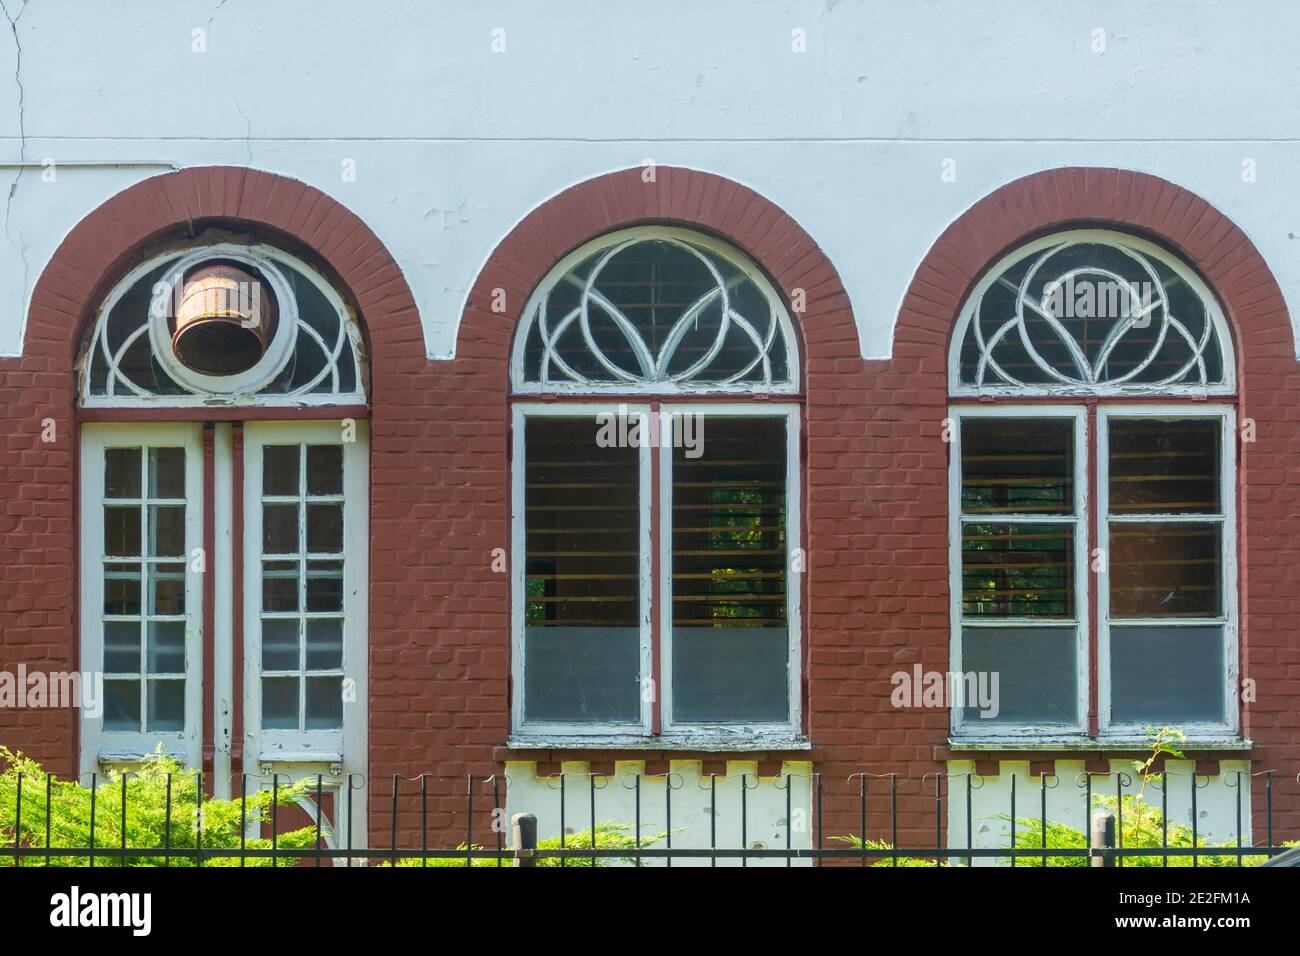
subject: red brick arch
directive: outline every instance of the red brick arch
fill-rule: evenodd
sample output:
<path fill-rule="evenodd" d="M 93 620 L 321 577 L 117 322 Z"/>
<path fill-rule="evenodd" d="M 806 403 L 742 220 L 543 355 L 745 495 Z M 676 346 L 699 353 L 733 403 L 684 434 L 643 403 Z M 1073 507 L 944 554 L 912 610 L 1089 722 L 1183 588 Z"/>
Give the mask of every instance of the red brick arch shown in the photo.
<path fill-rule="evenodd" d="M 206 221 L 251 228 L 284 236 L 309 249 L 339 277 L 363 316 L 377 357 L 424 355 L 422 335 L 414 300 L 400 270 L 380 240 L 359 217 L 320 190 L 294 179 L 254 169 L 215 166 L 188 168 L 141 181 L 116 194 L 82 219 L 59 245 L 33 289 L 24 344 L 24 356 L 75 357 L 86 321 L 135 255 L 149 243 L 181 227 Z"/>
<path fill-rule="evenodd" d="M 801 337 L 805 367 L 811 375 L 819 357 L 859 353 L 851 305 L 836 269 L 809 234 L 784 210 L 754 190 L 716 174 L 682 167 L 658 166 L 651 179 L 647 168 L 637 167 L 598 176 L 568 188 L 535 208 L 507 234 L 494 250 L 473 285 L 458 335 L 458 350 L 484 335 L 494 340 L 503 335 L 508 347 L 523 306 L 537 283 L 567 253 L 593 238 L 622 227 L 653 223 L 678 225 L 711 233 L 741 249 L 767 272 L 789 303 L 796 289 L 803 289 L 807 308 L 792 317 Z M 496 289 L 505 290 L 507 307 L 504 313 L 492 312 L 492 298 Z"/>
<path fill-rule="evenodd" d="M 916 271 L 902 305 L 896 330 L 896 346 L 949 335 L 967 292 L 991 264 L 1031 236 L 1083 224 L 1107 226 L 1143 233 L 1175 249 L 1206 278 L 1221 300 L 1238 344 L 1239 372 L 1246 371 L 1247 356 L 1284 338 L 1291 351 L 1293 335 L 1282 293 L 1265 260 L 1244 232 L 1219 210 L 1183 187 L 1149 174 L 1113 168 L 1068 167 L 1031 174 L 998 188 L 968 209 L 939 236 Z"/>

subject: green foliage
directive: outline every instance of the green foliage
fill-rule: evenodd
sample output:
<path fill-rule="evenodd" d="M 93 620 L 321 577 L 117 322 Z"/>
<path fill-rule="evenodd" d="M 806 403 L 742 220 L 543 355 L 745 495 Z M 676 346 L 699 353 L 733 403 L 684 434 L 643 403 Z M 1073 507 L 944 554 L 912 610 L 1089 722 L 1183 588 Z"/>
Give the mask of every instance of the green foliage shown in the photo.
<path fill-rule="evenodd" d="M 893 867 L 935 867 L 935 858 L 915 857 L 899 857 L 895 865 L 893 858 L 871 858 L 870 866 Z M 892 845 L 885 841 L 868 839 L 864 841 L 861 837 L 854 835 L 831 836 L 832 840 L 848 844 L 856 849 L 877 850 L 893 850 Z M 940 860 L 940 866 L 947 866 L 946 862 Z"/>
<path fill-rule="evenodd" d="M 162 848 L 168 837 L 173 848 L 194 848 L 199 840 L 197 776 L 163 753 L 161 747 L 138 770 L 127 773 L 125 832 L 127 848 Z M 19 840 L 22 846 L 45 848 L 46 804 L 46 772 L 37 762 L 0 744 L 0 841 L 13 846 L 19 779 L 21 774 L 22 813 Z M 91 792 L 88 787 L 51 777 L 49 801 L 51 848 L 87 848 L 91 846 Z M 94 847 L 114 848 L 122 846 L 122 772 L 110 771 L 95 789 Z M 205 796 L 202 803 L 202 849 L 240 847 L 240 800 L 213 800 Z M 270 818 L 272 792 L 260 789 L 247 794 L 247 822 L 258 827 Z M 317 833 L 312 826 L 281 834 L 276 842 L 281 851 L 313 847 Z M 279 790 L 279 806 L 291 806 L 311 789 L 307 780 Z M 51 866 L 87 866 L 90 857 L 72 855 L 52 857 Z M 126 866 L 163 866 L 162 853 L 156 856 L 128 857 Z M 238 857 L 203 858 L 202 866 L 240 866 Z M 249 849 L 271 849 L 270 838 L 248 837 L 244 845 Z M 273 863 L 269 857 L 247 857 L 245 866 L 267 867 Z M 170 866 L 195 866 L 194 859 L 172 856 Z M 44 857 L 23 857 L 22 866 L 45 866 Z M 119 866 L 118 858 L 97 857 L 96 866 Z M 168 834 L 167 781 L 171 775 L 170 830 Z M 297 860 L 281 856 L 278 866 L 292 866 Z"/>
<path fill-rule="evenodd" d="M 636 849 L 637 843 L 630 825 L 603 820 L 595 825 L 595 849 Z M 460 858 L 427 859 L 427 864 L 418 858 L 401 858 L 395 864 L 386 861 L 378 865 L 404 867 L 466 867 L 466 859 Z M 567 867 L 605 867 L 616 861 L 631 863 L 632 857 L 581 858 L 566 859 L 563 865 Z M 592 849 L 592 830 L 586 828 L 565 836 L 564 848 L 571 850 Z M 641 837 L 640 848 L 648 848 L 665 839 L 669 832 L 662 831 Z M 538 849 L 561 849 L 561 840 L 557 837 L 538 841 Z M 475 867 L 498 867 L 497 858 L 473 858 L 471 865 Z M 560 858 L 539 858 L 536 862 L 538 867 L 561 867 Z M 507 856 L 503 866 L 513 865 L 511 859 Z M 658 861 L 642 861 L 655 866 Z M 466 846 L 463 842 L 457 849 L 465 850 Z M 482 850 L 483 846 L 475 845 L 473 849 Z"/>
<path fill-rule="evenodd" d="M 1129 849 L 1148 848 L 1154 850 L 1151 856 L 1126 856 L 1122 862 L 1125 867 L 1164 867 L 1165 863 L 1161 853 L 1164 818 L 1158 808 L 1147 804 L 1140 795 L 1125 795 L 1123 799 L 1122 846 Z M 1235 847 L 1235 842 L 1211 843 L 1199 836 L 1193 843 L 1193 833 L 1189 826 L 1170 821 L 1168 825 L 1168 847 L 1173 848 L 1205 847 L 1209 853 L 1196 856 L 1197 867 L 1237 866 L 1236 855 L 1213 854 L 1213 848 Z M 1083 830 L 1048 821 L 1046 847 L 1054 849 L 1087 847 L 1087 838 Z M 1016 846 L 1026 851 L 1043 847 L 1043 829 L 1040 819 L 1017 818 Z M 1048 867 L 1081 867 L 1089 865 L 1086 856 L 1047 857 Z M 1094 807 L 1118 816 L 1115 796 L 1094 796 Z M 1168 856 L 1168 867 L 1191 867 L 1193 858 L 1189 855 Z M 1268 857 L 1254 854 L 1243 857 L 1242 866 L 1252 866 L 1263 862 Z M 1039 863 L 1022 855 L 1017 862 L 1021 865 Z"/>
<path fill-rule="evenodd" d="M 1122 863 L 1126 867 L 1192 867 L 1193 856 L 1177 855 L 1166 858 L 1159 852 L 1164 845 L 1170 848 L 1216 848 L 1235 847 L 1235 842 L 1212 844 L 1199 837 L 1194 840 L 1192 828 L 1170 820 L 1166 830 L 1164 817 L 1159 809 L 1147 803 L 1145 795 L 1149 783 L 1162 784 L 1163 776 L 1154 772 L 1154 766 L 1160 755 L 1182 760 L 1184 753 L 1173 745 L 1186 742 L 1185 732 L 1171 727 L 1147 727 L 1149 753 L 1145 760 L 1134 760 L 1133 765 L 1142 782 L 1138 793 L 1123 796 L 1122 801 L 1111 796 L 1094 795 L 1092 809 L 1101 809 L 1116 817 L 1120 839 L 1117 845 L 1129 849 L 1150 849 L 1158 851 L 1149 856 L 1125 856 Z M 1044 828 L 1040 819 L 1017 818 L 1016 847 L 1033 850 L 1045 846 L 1050 849 L 1085 848 L 1088 844 L 1087 836 L 1081 829 L 1048 821 L 1044 845 Z M 1237 855 L 1209 854 L 1196 856 L 1196 866 L 1201 867 L 1238 866 Z M 1090 865 L 1086 856 L 1047 857 L 1047 865 L 1081 867 Z M 1241 866 L 1253 866 L 1262 863 L 1268 857 L 1253 854 L 1242 857 Z"/>

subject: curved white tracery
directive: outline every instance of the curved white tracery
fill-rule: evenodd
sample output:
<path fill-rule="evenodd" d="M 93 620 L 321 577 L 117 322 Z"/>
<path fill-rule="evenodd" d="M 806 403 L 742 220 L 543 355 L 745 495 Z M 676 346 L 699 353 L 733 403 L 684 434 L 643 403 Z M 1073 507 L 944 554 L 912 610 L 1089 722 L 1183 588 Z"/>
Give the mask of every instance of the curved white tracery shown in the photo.
<path fill-rule="evenodd" d="M 134 269 L 112 290 L 99 312 L 80 366 L 80 402 L 87 407 L 212 405 L 225 403 L 281 405 L 361 403 L 365 401 L 364 360 L 360 332 L 335 290 L 303 261 L 272 247 L 222 243 L 157 255 Z M 194 265 L 210 259 L 235 260 L 252 268 L 268 282 L 278 305 L 278 324 L 261 360 L 246 372 L 224 376 L 204 375 L 182 365 L 171 348 L 173 310 L 156 306 L 170 299 Z"/>
<path fill-rule="evenodd" d="M 950 358 L 950 383 L 953 394 L 1086 392 L 1098 394 L 1147 393 L 1229 393 L 1233 388 L 1233 348 L 1221 310 L 1209 289 L 1188 266 L 1151 243 L 1107 230 L 1079 230 L 1038 239 L 1001 260 L 976 287 L 959 318 Z"/>
<path fill-rule="evenodd" d="M 666 228 L 627 229 L 595 240 L 564 259 L 541 284 L 526 306 L 516 342 L 512 374 L 516 391 L 623 391 L 650 387 L 663 392 L 768 390 L 793 391 L 798 387 L 791 322 L 776 291 L 754 264 L 719 242 L 685 230 Z"/>

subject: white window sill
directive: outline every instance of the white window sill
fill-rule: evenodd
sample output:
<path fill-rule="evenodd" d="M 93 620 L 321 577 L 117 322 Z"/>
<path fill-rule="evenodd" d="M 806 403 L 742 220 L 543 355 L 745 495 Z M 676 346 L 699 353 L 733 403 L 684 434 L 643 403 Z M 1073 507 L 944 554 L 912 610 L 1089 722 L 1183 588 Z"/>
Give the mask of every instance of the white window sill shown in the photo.
<path fill-rule="evenodd" d="M 676 733 L 656 736 L 634 735 L 519 735 L 508 738 L 506 745 L 508 749 L 518 751 L 555 750 L 625 750 L 630 751 L 739 752 L 808 751 L 813 746 L 806 737 L 788 734 L 757 735 L 752 733 L 727 737 L 712 733 Z"/>
<path fill-rule="evenodd" d="M 1146 751 L 1152 749 L 1153 743 L 1149 738 L 1138 736 L 1123 736 L 1088 738 L 1080 737 L 1053 738 L 1034 736 L 1008 736 L 1004 737 L 967 737 L 949 738 L 948 743 L 949 750 L 977 752 L 1000 751 L 1063 751 L 1100 752 L 1117 750 L 1132 751 Z M 1170 743 L 1175 749 L 1201 751 L 1249 751 L 1254 747 L 1253 741 L 1236 737 L 1210 737 L 1190 737 L 1183 741 Z"/>
<path fill-rule="evenodd" d="M 140 765 L 157 758 L 157 750 L 102 750 L 97 755 L 97 760 L 100 766 Z M 172 751 L 164 750 L 163 755 L 184 766 L 187 759 L 186 753 L 182 751 Z"/>

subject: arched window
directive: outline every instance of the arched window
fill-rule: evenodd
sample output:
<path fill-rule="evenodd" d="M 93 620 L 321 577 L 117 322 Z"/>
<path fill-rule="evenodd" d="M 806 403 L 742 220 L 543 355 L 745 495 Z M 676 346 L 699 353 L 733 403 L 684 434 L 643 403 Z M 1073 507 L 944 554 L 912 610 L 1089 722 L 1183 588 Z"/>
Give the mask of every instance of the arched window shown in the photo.
<path fill-rule="evenodd" d="M 1235 478 L 1234 354 L 1226 323 L 1214 295 L 1187 264 L 1153 243 L 1102 229 L 1053 234 L 1027 244 L 994 265 L 974 289 L 961 313 L 950 351 L 952 661 L 972 686 L 997 687 L 993 702 L 968 698 L 953 705 L 954 733 L 969 737 L 1094 735 L 1142 738 L 1148 726 L 1176 725 L 1200 737 L 1229 737 L 1237 732 Z"/>
<path fill-rule="evenodd" d="M 366 657 L 367 457 L 365 356 L 358 322 L 328 279 L 305 261 L 266 243 L 210 235 L 148 255 L 110 291 L 90 324 L 78 369 L 81 408 L 81 660 L 105 676 L 102 714 L 84 713 L 81 763 L 86 770 L 136 761 L 160 744 L 197 768 L 203 742 L 204 700 L 215 700 L 216 788 L 229 790 L 230 740 L 241 714 L 248 761 L 281 772 L 339 773 L 365 762 L 365 709 L 344 700 L 364 700 Z"/>
<path fill-rule="evenodd" d="M 751 746 L 799 736 L 799 406 L 767 397 L 798 392 L 798 356 L 790 319 L 782 299 L 758 267 L 726 243 L 686 230 L 653 226 L 603 235 L 565 258 L 541 281 L 525 308 L 513 356 L 513 518 L 514 737 L 527 743 L 550 738 L 659 738 L 684 744 L 715 741 Z"/>
<path fill-rule="evenodd" d="M 172 406 L 177 407 L 231 403 L 278 405 L 365 403 L 364 365 L 361 333 L 337 292 L 311 266 L 272 246 L 216 243 L 193 249 L 163 252 L 138 265 L 117 285 L 99 310 L 82 364 L 81 402 L 84 407 Z M 207 336 L 213 354 L 187 363 L 177 348 L 177 316 L 183 313 L 185 291 L 203 285 L 186 280 L 214 264 L 228 266 L 249 284 L 242 290 L 232 285 L 232 303 L 244 297 L 251 313 L 233 325 L 244 329 L 252 351 L 241 353 L 239 338 Z M 216 295 L 215 290 L 198 288 L 198 298 Z M 250 314 L 267 302 L 264 317 Z"/>
<path fill-rule="evenodd" d="M 715 239 L 680 229 L 652 228 L 621 231 L 587 244 L 561 261 L 528 301 L 516 347 L 514 384 L 516 392 L 582 392 L 653 390 L 661 394 L 756 391 L 797 392 L 797 369 L 790 361 L 792 331 L 787 313 L 772 285 L 752 262 Z"/>
<path fill-rule="evenodd" d="M 1177 258 L 1149 242 L 1106 230 L 1080 230 L 1050 235 L 1019 248 L 992 268 L 978 285 L 961 314 L 951 368 L 953 394 L 1035 395 L 1072 393 L 1096 395 L 1139 394 L 1229 394 L 1234 390 L 1231 342 L 1219 304 L 1195 272 Z"/>

